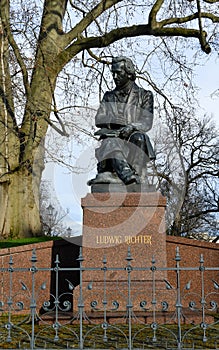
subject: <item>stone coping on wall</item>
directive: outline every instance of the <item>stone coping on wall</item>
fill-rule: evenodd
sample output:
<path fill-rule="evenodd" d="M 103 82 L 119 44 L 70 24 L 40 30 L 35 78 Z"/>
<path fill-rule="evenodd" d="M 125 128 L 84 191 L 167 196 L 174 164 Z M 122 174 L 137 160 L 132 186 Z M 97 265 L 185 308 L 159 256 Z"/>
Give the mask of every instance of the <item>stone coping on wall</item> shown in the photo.
<path fill-rule="evenodd" d="M 174 236 L 168 236 L 167 234 L 166 238 L 166 242 L 171 244 L 178 244 L 179 246 L 183 246 L 198 247 L 202 248 L 207 249 L 219 250 L 219 244 L 205 241 L 200 241 L 195 239 L 191 239 L 182 237 Z M 219 257 L 218 258 L 219 260 Z"/>
<path fill-rule="evenodd" d="M 39 250 L 44 249 L 50 248 L 54 245 L 53 241 L 47 241 L 45 242 L 35 243 L 22 245 L 14 247 L 5 248 L 1 248 L 0 251 L 0 256 L 6 256 L 21 253 L 26 252 L 33 251 L 33 249 Z"/>

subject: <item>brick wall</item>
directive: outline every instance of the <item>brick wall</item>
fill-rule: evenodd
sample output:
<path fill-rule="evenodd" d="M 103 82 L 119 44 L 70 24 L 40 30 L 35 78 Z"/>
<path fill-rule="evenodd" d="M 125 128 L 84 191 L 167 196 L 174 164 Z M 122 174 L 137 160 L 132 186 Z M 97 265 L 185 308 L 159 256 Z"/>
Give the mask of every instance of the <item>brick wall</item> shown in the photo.
<path fill-rule="evenodd" d="M 43 302 L 50 301 L 51 305 L 53 304 L 55 293 L 55 272 L 48 271 L 50 268 L 55 266 L 55 261 L 57 254 L 60 262 L 59 267 L 77 267 L 78 265 L 77 259 L 79 254 L 79 248 L 81 240 L 79 240 L 70 242 L 63 240 L 46 242 L 33 244 L 10 248 L 0 249 L 0 267 L 7 269 L 11 266 L 14 269 L 28 268 L 28 271 L 12 272 L 12 282 L 10 282 L 10 273 L 0 272 L 0 301 L 4 303 L 6 308 L 7 305 L 10 283 L 12 283 L 12 294 L 14 303 L 13 307 L 17 308 L 16 303 L 18 302 L 22 302 L 25 310 L 29 310 L 32 284 L 32 274 L 29 269 L 34 265 L 31 261 L 34 248 L 37 260 L 34 266 L 45 269 L 42 271 L 36 271 L 35 276 L 35 286 L 37 307 L 37 311 L 42 309 Z M 60 294 L 68 292 L 68 283 L 66 279 L 74 285 L 79 284 L 79 278 L 77 272 L 59 272 L 59 288 L 58 293 Z M 69 300 L 72 304 L 72 300 L 71 296 L 67 296 L 64 300 Z M 11 258 L 12 258 L 13 265 L 8 265 Z"/>
<path fill-rule="evenodd" d="M 76 242 L 69 242 L 64 240 L 52 242 L 53 241 L 10 248 L 0 250 L 0 264 L 1 268 L 9 268 L 9 257 L 13 257 L 13 268 L 31 268 L 32 265 L 31 260 L 33 248 L 35 249 L 37 258 L 36 266 L 45 268 L 45 270 L 36 272 L 36 289 L 38 290 L 37 305 L 38 310 L 41 308 L 44 301 L 49 300 L 51 303 L 53 299 L 50 294 L 55 294 L 55 272 L 51 272 L 46 269 L 54 266 L 54 262 L 57 254 L 59 253 L 60 267 L 74 267 L 78 266 L 77 258 L 79 253 L 80 239 Z M 219 267 L 219 244 L 210 243 L 177 237 L 167 236 L 166 240 L 167 258 L 167 267 L 174 267 L 176 263 L 174 259 L 176 252 L 178 246 L 181 258 L 180 267 L 197 267 L 197 271 L 190 271 L 182 272 L 181 279 L 181 288 L 183 289 L 190 280 L 191 282 L 190 296 L 193 295 L 195 301 L 200 303 L 201 283 L 201 274 L 198 268 L 200 264 L 200 254 L 202 254 L 204 259 L 204 265 L 207 267 Z M 30 302 L 30 297 L 28 293 L 29 288 L 31 291 L 32 275 L 30 271 L 27 272 L 13 273 L 13 294 L 17 294 L 15 300 L 23 302 L 24 305 L 28 310 Z M 60 272 L 60 280 L 59 295 L 68 291 L 68 283 L 66 279 L 76 286 L 79 282 L 79 277 L 77 272 L 67 272 Z M 0 300 L 6 304 L 10 281 L 8 273 L 0 272 Z M 213 290 L 213 279 L 219 283 L 219 271 L 205 271 L 205 281 L 204 290 L 205 296 Z M 167 278 L 174 288 L 176 285 L 176 272 L 168 272 Z M 209 296 L 209 301 L 213 299 L 219 302 L 217 294 Z M 46 282 L 46 289 L 41 290 L 41 285 Z M 199 295 L 199 299 L 194 296 L 197 291 Z M 27 290 L 22 289 L 25 285 Z"/>
<path fill-rule="evenodd" d="M 191 239 L 188 239 L 180 237 L 170 236 L 166 236 L 167 250 L 167 265 L 169 266 L 173 265 L 174 257 L 175 257 L 176 247 L 179 247 L 181 258 L 181 262 L 183 266 L 193 266 L 199 264 L 200 254 L 203 254 L 204 260 L 206 265 L 214 267 L 219 266 L 219 244 L 215 243 L 199 241 Z"/>
<path fill-rule="evenodd" d="M 219 282 L 219 270 L 215 271 L 208 271 L 207 267 L 219 267 L 219 244 L 188 239 L 179 237 L 167 236 L 166 242 L 167 252 L 167 266 L 172 267 L 176 265 L 175 257 L 176 253 L 176 248 L 179 247 L 180 259 L 180 266 L 184 268 L 189 267 L 197 267 L 197 271 L 189 271 L 189 270 L 180 272 L 180 278 L 181 282 L 180 289 L 183 290 L 183 307 L 189 307 L 189 302 L 194 301 L 199 309 L 201 305 L 201 295 L 206 299 L 206 309 L 212 309 L 211 301 L 215 301 L 219 304 L 219 295 L 218 290 L 215 289 L 213 280 Z M 174 286 L 176 286 L 176 272 L 168 272 L 168 281 Z M 203 271 L 204 280 L 204 284 L 202 287 L 201 279 L 202 277 L 199 268 L 202 265 L 207 268 Z M 188 291 L 185 287 L 190 283 L 190 288 Z M 201 254 L 204 262 L 200 264 Z"/>

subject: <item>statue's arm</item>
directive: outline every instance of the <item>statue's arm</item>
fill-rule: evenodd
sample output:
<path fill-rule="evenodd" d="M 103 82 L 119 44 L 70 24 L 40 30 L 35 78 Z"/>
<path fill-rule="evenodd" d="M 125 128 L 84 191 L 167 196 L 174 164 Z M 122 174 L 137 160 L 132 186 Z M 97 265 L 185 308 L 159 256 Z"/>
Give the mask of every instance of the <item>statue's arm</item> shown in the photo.
<path fill-rule="evenodd" d="M 106 137 L 115 137 L 119 136 L 119 130 L 111 130 L 110 123 L 111 123 L 110 112 L 110 93 L 106 92 L 101 102 L 96 115 L 95 118 L 95 125 L 100 129 L 93 134 L 100 137 L 100 140 Z"/>
<path fill-rule="evenodd" d="M 108 128 L 109 123 L 107 109 L 108 97 L 108 93 L 105 93 L 98 109 L 97 113 L 95 117 L 95 123 L 96 127 L 101 128 Z"/>

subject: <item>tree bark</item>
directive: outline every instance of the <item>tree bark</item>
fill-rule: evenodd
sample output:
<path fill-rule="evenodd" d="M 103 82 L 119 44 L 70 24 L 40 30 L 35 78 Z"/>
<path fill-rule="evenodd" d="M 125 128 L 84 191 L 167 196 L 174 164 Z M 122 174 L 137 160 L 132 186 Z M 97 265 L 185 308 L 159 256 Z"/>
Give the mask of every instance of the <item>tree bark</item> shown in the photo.
<path fill-rule="evenodd" d="M 39 208 L 39 199 L 41 178 L 44 167 L 44 152 L 43 141 L 32 153 L 33 157 L 28 163 L 20 164 L 0 177 L 0 206 L 1 210 L 0 221 L 0 227 L 1 239 L 30 237 L 42 235 Z M 10 153 L 9 155 L 9 165 L 10 163 Z M 13 161 L 13 152 L 11 157 Z"/>
<path fill-rule="evenodd" d="M 44 150 L 43 145 L 48 126 L 47 120 L 50 116 L 52 100 L 58 72 L 55 66 L 57 50 L 57 39 L 59 35 L 56 30 L 49 30 L 42 34 L 43 30 L 52 23 L 46 21 L 51 17 L 45 11 L 42 22 L 42 30 L 40 34 L 39 44 L 36 56 L 36 62 L 30 82 L 24 77 L 26 88 L 26 106 L 21 127 L 17 125 L 11 98 L 13 95 L 11 90 L 10 73 L 7 59 L 9 43 L 6 37 L 11 34 L 7 32 L 7 27 L 2 25 L 0 29 L 0 56 L 1 60 L 0 69 L 0 179 L 0 206 L 1 210 L 0 221 L 0 233 L 2 238 L 17 238 L 37 236 L 42 234 L 39 210 L 39 194 L 40 182 L 44 165 Z M 21 66 L 23 64 L 21 56 L 20 58 Z M 55 15 L 54 22 L 59 16 Z M 60 29 L 60 22 L 56 26 Z"/>
<path fill-rule="evenodd" d="M 20 169 L 20 170 L 9 175 L 7 181 L 0 183 L 0 206 L 1 210 L 0 223 L 0 230 L 2 238 L 18 238 L 38 236 L 41 235 L 41 227 L 39 213 L 39 190 L 38 186 L 39 180 L 30 174 L 27 173 L 26 169 Z"/>

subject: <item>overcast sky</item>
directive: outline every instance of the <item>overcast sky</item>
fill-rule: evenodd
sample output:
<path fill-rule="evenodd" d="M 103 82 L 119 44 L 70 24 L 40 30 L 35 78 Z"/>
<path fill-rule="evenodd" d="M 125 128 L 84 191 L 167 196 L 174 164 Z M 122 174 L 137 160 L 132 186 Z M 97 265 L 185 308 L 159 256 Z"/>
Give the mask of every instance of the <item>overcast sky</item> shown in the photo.
<path fill-rule="evenodd" d="M 213 117 L 219 127 L 219 77 L 218 60 L 212 59 L 207 62 L 207 64 L 203 67 L 198 67 L 196 70 L 197 74 L 196 79 L 197 84 L 200 88 L 199 97 L 200 104 L 203 108 L 203 110 L 209 114 L 212 113 Z"/>

